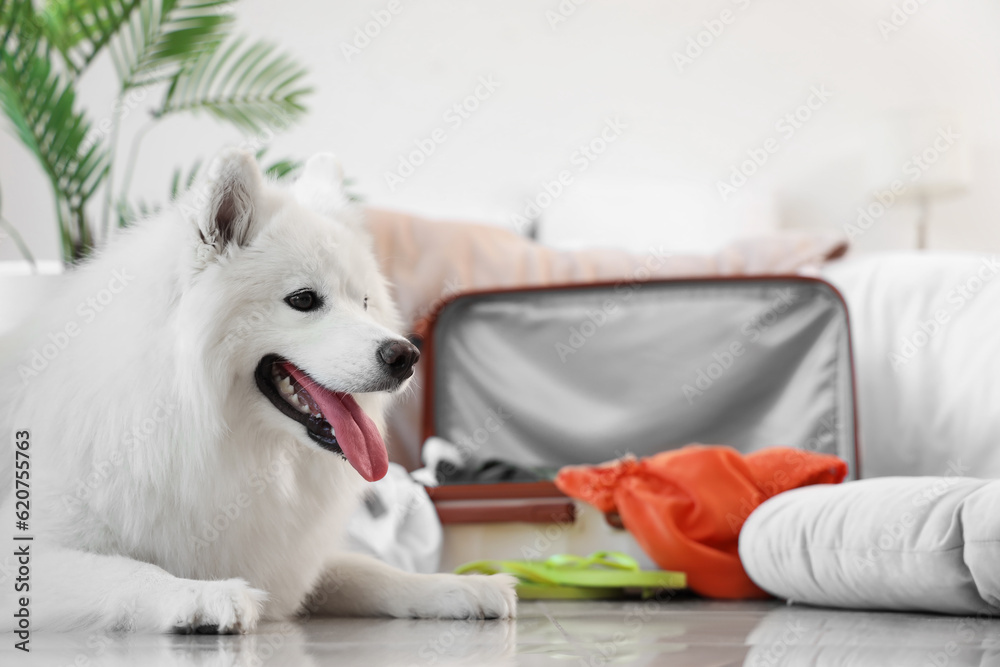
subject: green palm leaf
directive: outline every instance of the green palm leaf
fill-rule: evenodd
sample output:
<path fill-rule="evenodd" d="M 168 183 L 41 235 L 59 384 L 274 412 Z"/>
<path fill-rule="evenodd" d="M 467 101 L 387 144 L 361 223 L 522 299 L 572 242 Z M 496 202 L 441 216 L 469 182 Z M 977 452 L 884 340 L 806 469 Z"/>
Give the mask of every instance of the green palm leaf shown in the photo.
<path fill-rule="evenodd" d="M 44 36 L 62 55 L 69 70 L 78 76 L 97 56 L 129 20 L 142 3 L 142 0 L 49 0 L 40 16 Z"/>
<path fill-rule="evenodd" d="M 31 0 L 0 0 L 0 51 L 6 52 L 9 44 L 13 44 L 17 42 L 24 42 L 37 41 L 41 20 L 35 11 Z"/>
<path fill-rule="evenodd" d="M 255 159 L 261 166 L 262 172 L 267 176 L 279 182 L 289 178 L 294 178 L 305 163 L 301 161 L 288 158 L 275 160 L 269 164 L 264 164 L 264 158 L 268 150 L 266 145 L 255 152 Z"/>
<path fill-rule="evenodd" d="M 162 210 L 162 206 L 158 204 L 151 204 L 145 200 L 141 199 L 134 203 L 130 202 L 126 199 L 121 199 L 116 207 L 117 225 L 120 228 L 125 228 L 130 226 L 139 220 L 158 214 Z"/>
<path fill-rule="evenodd" d="M 306 110 L 299 100 L 312 89 L 301 84 L 306 72 L 305 68 L 267 42 L 260 41 L 248 43 L 244 37 L 239 37 L 213 52 L 206 52 L 189 67 L 178 72 L 171 82 L 161 108 L 155 114 L 159 116 L 184 111 L 205 111 L 250 132 L 259 132 L 266 128 L 282 128 L 297 119 Z"/>
<path fill-rule="evenodd" d="M 197 176 L 202 165 L 202 160 L 198 159 L 190 168 L 186 176 L 182 172 L 181 168 L 176 168 L 173 173 L 169 190 L 169 200 L 173 201 L 192 187 L 197 178 Z"/>
<path fill-rule="evenodd" d="M 91 126 L 84 113 L 77 109 L 73 85 L 52 68 L 51 61 L 37 43 L 33 47 L 22 43 L 17 50 L 0 52 L 0 105 L 10 122 L 14 132 L 28 149 L 34 153 L 49 179 L 53 189 L 64 257 L 68 261 L 82 257 L 91 247 L 92 239 L 83 208 L 107 174 L 107 154 L 100 139 L 88 136 Z"/>
<path fill-rule="evenodd" d="M 8 117 L 15 133 L 26 147 L 34 153 L 48 176 L 58 196 L 64 199 L 71 209 L 81 208 L 99 184 L 107 167 L 107 155 L 99 138 L 89 137 L 91 125 L 84 113 L 76 108 L 75 92 L 71 83 L 53 69 L 50 61 L 37 45 L 33 47 L 23 44 L 15 52 L 5 51 L 0 55 L 0 106 Z"/>
<path fill-rule="evenodd" d="M 302 161 L 285 159 L 279 160 L 270 165 L 263 167 L 263 173 L 267 176 L 279 181 L 295 176 L 303 165 Z"/>
<path fill-rule="evenodd" d="M 215 50 L 226 36 L 233 23 L 233 17 L 226 11 L 233 0 L 142 0 L 138 11 L 132 15 L 119 40 L 110 45 L 120 79 L 125 89 L 172 79 L 190 63 Z"/>

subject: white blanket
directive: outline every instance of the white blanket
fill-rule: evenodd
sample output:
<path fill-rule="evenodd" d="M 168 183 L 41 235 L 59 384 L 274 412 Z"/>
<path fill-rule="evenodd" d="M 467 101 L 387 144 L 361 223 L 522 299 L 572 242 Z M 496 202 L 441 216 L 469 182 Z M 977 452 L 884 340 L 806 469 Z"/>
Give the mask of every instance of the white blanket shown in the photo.
<path fill-rule="evenodd" d="M 843 293 L 849 308 L 853 336 L 860 435 L 860 476 L 928 475 L 1000 477 L 1000 256 L 951 253 L 909 253 L 869 255 L 829 264 L 822 274 Z"/>

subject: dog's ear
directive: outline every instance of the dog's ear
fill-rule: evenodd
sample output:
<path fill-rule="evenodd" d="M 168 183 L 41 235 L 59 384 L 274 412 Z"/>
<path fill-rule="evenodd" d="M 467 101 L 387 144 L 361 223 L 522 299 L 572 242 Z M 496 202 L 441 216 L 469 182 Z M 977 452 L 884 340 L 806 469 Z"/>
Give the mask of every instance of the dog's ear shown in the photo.
<path fill-rule="evenodd" d="M 348 202 L 343 190 L 344 175 L 341 165 L 332 153 L 319 153 L 310 158 L 306 163 L 302 173 L 293 186 L 295 196 L 300 203 L 307 208 L 323 215 L 332 215 L 344 208 Z"/>
<path fill-rule="evenodd" d="M 252 154 L 243 150 L 229 149 L 217 156 L 209 167 L 206 184 L 209 201 L 198 221 L 202 240 L 222 252 L 232 245 L 245 246 L 251 239 L 254 231 L 258 205 L 263 190 L 263 179 L 259 168 Z"/>

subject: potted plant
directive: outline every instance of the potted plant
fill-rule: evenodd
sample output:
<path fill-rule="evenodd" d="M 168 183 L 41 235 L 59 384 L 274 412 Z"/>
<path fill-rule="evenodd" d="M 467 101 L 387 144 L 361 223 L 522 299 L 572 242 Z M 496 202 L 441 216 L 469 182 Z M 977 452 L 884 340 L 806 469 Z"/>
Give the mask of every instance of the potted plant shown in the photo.
<path fill-rule="evenodd" d="M 58 227 L 62 261 L 66 268 L 81 260 L 107 239 L 115 227 L 123 226 L 158 206 L 132 203 L 129 188 L 143 136 L 165 118 L 182 113 L 206 113 L 253 136 L 246 144 L 260 148 L 268 138 L 298 120 L 306 111 L 302 101 L 312 90 L 304 84 L 305 68 L 271 44 L 234 33 L 233 0 L 48 0 L 40 5 L 30 0 L 0 0 L 0 106 L 13 132 L 37 160 L 50 182 Z M 77 89 L 81 77 L 100 54 L 109 53 L 120 84 L 109 117 L 96 124 L 78 102 Z M 149 99 L 149 122 L 137 132 L 127 152 L 119 144 L 122 117 Z M 183 172 L 176 169 L 169 193 L 174 197 L 195 178 L 200 162 Z M 26 259 L 33 261 L 16 228 L 22 222 L 4 220 L 0 208 L 0 231 L 18 243 Z M 296 161 L 279 160 L 267 168 L 275 177 L 286 177 L 297 169 Z M 122 173 L 121 185 L 115 189 L 115 173 Z M 126 164 L 119 165 L 120 154 L 126 154 Z"/>

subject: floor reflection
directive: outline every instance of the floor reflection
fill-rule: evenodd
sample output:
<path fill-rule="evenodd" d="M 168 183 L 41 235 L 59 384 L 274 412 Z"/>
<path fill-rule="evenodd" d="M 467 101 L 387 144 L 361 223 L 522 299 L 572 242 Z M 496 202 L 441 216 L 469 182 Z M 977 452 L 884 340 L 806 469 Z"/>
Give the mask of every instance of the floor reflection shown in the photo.
<path fill-rule="evenodd" d="M 744 666 L 815 665 L 874 667 L 906 666 L 963 667 L 1000 665 L 1000 621 L 990 618 L 961 617 L 819 609 L 797 606 L 785 606 L 767 613 L 746 638 L 751 647 Z"/>
<path fill-rule="evenodd" d="M 855 667 L 982 667 L 1000 664 L 1000 620 L 923 615 L 840 611 L 770 603 L 727 603 L 683 599 L 666 602 L 539 602 L 522 604 L 517 622 L 354 619 L 314 619 L 301 623 L 264 624 L 251 636 L 168 635 L 34 634 L 30 655 L 12 649 L 12 641 L 0 648 L 0 665 L 145 667 L 237 667 L 349 665 L 407 667 L 411 665 L 498 667 L 535 664 L 717 666 L 769 667 L 811 665 Z"/>

